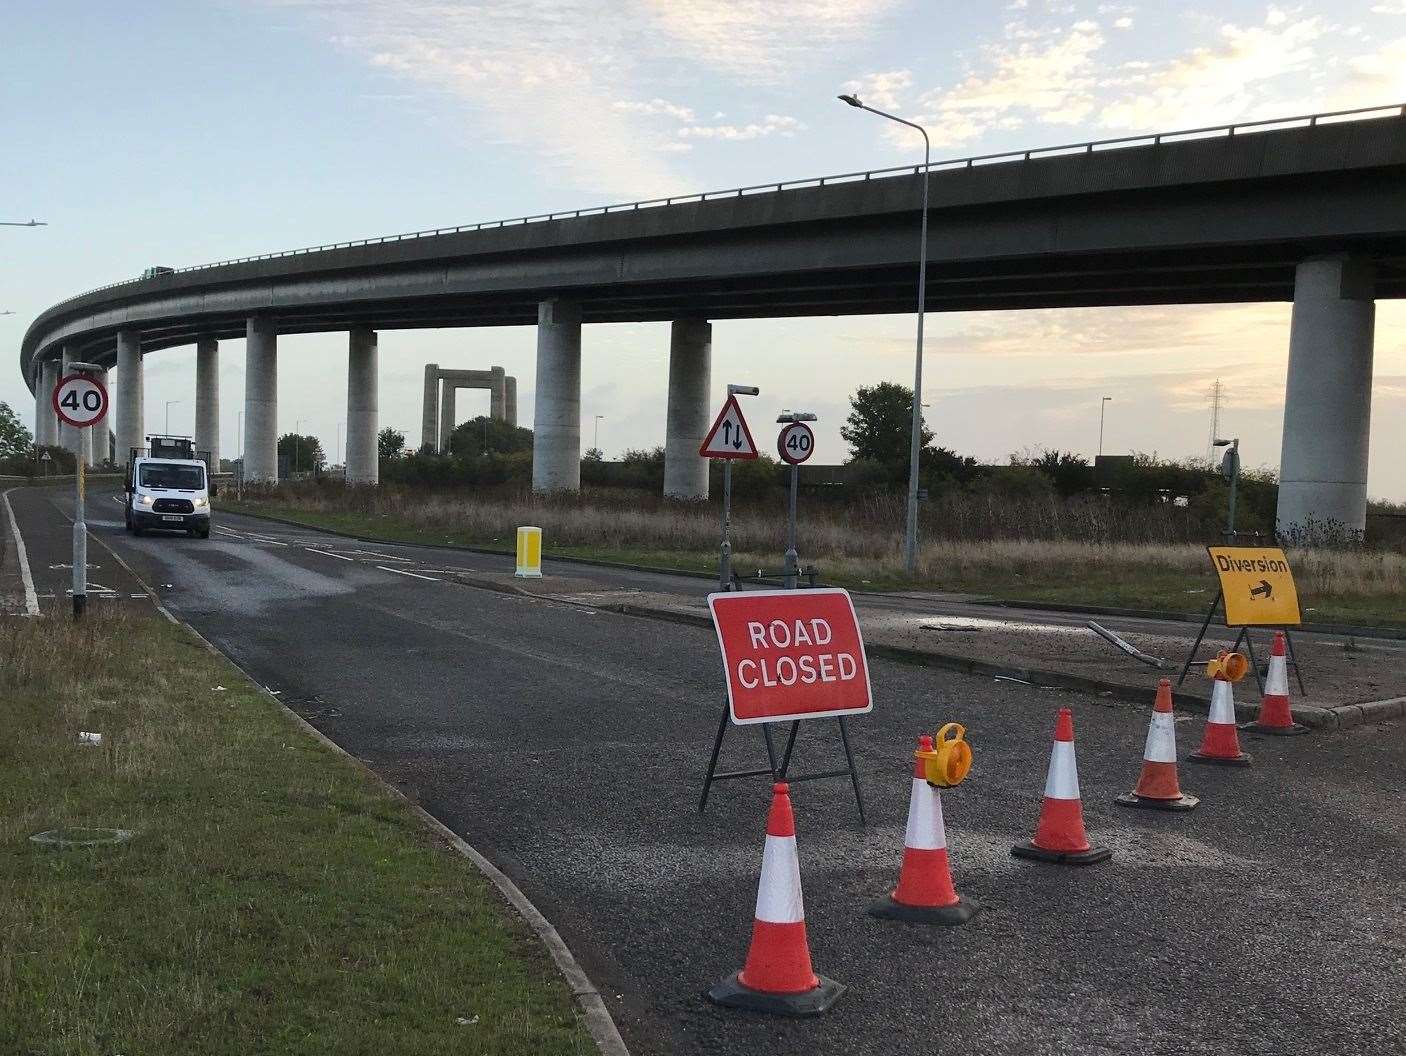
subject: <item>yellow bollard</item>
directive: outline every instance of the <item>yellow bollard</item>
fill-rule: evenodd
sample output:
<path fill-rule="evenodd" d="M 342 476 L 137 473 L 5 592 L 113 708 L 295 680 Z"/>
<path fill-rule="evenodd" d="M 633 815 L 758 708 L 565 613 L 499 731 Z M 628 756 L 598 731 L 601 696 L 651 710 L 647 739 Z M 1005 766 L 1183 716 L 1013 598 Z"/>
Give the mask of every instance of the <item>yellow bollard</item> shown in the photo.
<path fill-rule="evenodd" d="M 519 578 L 542 578 L 541 561 L 542 528 L 533 526 L 520 526 L 517 530 L 516 555 L 516 567 L 515 576 Z"/>

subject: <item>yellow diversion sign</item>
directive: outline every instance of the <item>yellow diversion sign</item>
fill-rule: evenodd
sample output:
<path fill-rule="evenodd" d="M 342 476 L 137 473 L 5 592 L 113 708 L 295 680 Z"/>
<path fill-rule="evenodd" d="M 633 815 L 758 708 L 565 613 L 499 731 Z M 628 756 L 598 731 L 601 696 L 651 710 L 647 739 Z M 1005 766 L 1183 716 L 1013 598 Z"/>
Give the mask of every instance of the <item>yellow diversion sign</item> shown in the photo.
<path fill-rule="evenodd" d="M 1301 624 L 1301 617 L 1295 584 L 1284 552 L 1281 548 L 1214 546 L 1207 548 L 1221 586 L 1225 609 L 1226 626 L 1288 626 Z"/>

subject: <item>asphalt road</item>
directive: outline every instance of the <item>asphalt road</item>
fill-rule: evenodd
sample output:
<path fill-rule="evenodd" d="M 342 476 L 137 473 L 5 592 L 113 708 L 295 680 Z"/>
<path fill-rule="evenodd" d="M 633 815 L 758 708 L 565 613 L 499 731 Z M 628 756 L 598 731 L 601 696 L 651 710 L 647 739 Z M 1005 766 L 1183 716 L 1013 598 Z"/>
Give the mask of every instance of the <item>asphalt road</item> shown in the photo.
<path fill-rule="evenodd" d="M 211 540 L 125 536 L 115 513 L 94 519 L 95 553 L 111 545 L 170 606 L 327 734 L 378 769 L 501 865 L 549 916 L 599 983 L 636 1054 L 651 1053 L 1316 1053 L 1400 1053 L 1406 1033 L 1406 739 L 1400 726 L 1246 742 L 1257 761 L 1252 770 L 1182 768 L 1183 785 L 1204 800 L 1187 816 L 1128 811 L 1111 802 L 1136 780 L 1148 716 L 1142 708 L 942 671 L 873 660 L 876 711 L 852 726 L 871 822 L 860 828 L 846 783 L 818 782 L 792 788 L 815 967 L 851 988 L 820 1020 L 787 1021 L 713 1008 L 699 992 L 743 963 L 750 927 L 769 790 L 762 780 L 721 785 L 701 818 L 695 804 L 720 704 L 721 670 L 712 632 L 446 583 L 435 569 L 495 567 L 502 559 L 365 544 L 222 514 Z M 971 778 L 944 797 L 957 889 L 987 907 L 971 924 L 950 930 L 893 924 L 867 918 L 864 907 L 893 884 L 900 856 L 914 737 L 950 719 L 966 723 L 977 754 Z M 1085 812 L 1093 839 L 1115 849 L 1111 862 L 1078 871 L 1014 860 L 1008 848 L 1034 831 L 1056 707 L 1074 707 Z M 11 495 L 32 555 L 67 530 L 61 496 L 31 490 Z M 818 723 L 802 732 L 796 765 L 828 768 L 840 758 L 833 724 Z M 728 763 L 758 762 L 759 736 L 730 732 Z M 1182 756 L 1199 740 L 1200 721 L 1179 721 Z"/>

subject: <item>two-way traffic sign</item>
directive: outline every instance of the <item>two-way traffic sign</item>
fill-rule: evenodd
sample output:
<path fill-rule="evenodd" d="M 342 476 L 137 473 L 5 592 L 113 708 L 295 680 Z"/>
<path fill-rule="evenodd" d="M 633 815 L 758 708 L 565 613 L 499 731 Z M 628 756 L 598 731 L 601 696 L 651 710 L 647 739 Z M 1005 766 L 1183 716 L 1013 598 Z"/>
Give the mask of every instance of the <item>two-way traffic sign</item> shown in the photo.
<path fill-rule="evenodd" d="M 699 449 L 699 454 L 703 457 L 713 459 L 755 460 L 759 453 L 735 396 L 730 393 L 725 404 Z"/>

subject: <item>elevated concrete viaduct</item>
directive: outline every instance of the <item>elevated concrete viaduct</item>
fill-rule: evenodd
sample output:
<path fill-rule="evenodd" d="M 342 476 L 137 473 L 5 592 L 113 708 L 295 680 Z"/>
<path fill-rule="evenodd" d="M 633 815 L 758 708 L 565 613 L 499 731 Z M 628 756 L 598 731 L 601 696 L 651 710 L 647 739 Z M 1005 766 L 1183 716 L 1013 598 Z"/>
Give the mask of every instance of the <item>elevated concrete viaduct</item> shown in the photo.
<path fill-rule="evenodd" d="M 169 347 L 247 338 L 246 473 L 253 479 L 275 478 L 277 335 L 337 330 L 351 332 L 348 433 L 376 426 L 364 335 L 381 329 L 538 324 L 534 484 L 542 489 L 579 486 L 581 326 L 601 321 L 675 321 L 670 350 L 666 488 L 672 495 L 705 496 L 707 479 L 689 446 L 707 407 L 711 337 L 707 319 L 912 312 L 920 171 L 908 168 L 773 185 L 299 250 L 187 269 L 91 291 L 46 309 L 25 334 L 19 366 L 32 388 L 45 364 L 64 354 L 124 366 L 122 384 L 140 386 L 140 355 Z M 1206 130 L 934 164 L 929 173 L 931 234 L 927 302 L 930 311 L 1293 300 L 1280 507 L 1281 527 L 1316 518 L 1361 528 L 1364 514 L 1374 300 L 1406 296 L 1406 107 Z M 140 434 L 140 400 L 118 401 L 120 436 Z"/>

